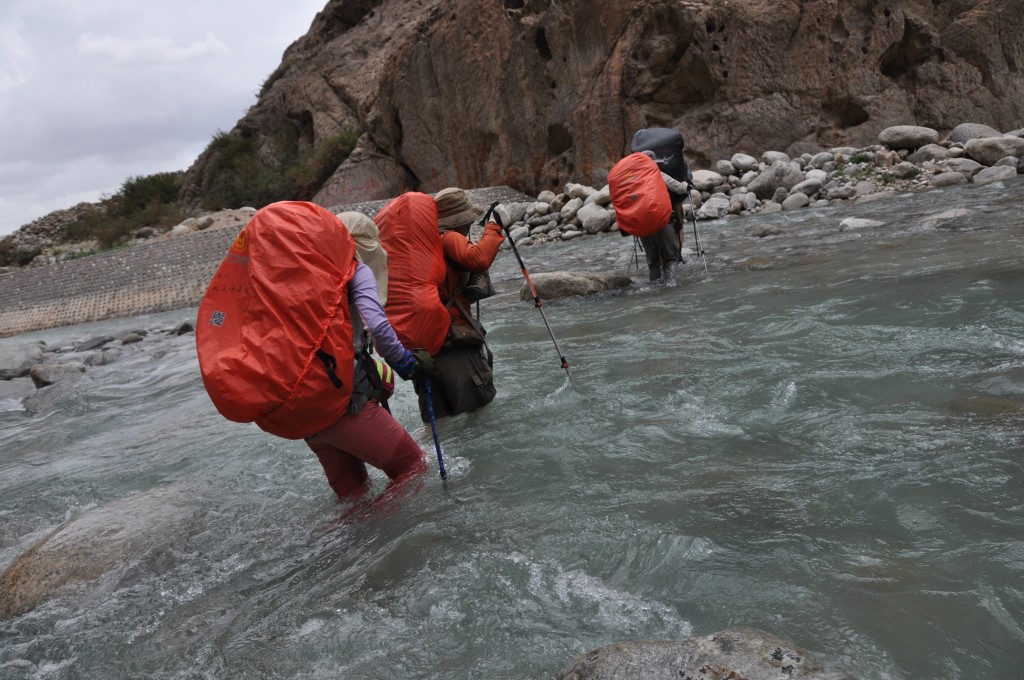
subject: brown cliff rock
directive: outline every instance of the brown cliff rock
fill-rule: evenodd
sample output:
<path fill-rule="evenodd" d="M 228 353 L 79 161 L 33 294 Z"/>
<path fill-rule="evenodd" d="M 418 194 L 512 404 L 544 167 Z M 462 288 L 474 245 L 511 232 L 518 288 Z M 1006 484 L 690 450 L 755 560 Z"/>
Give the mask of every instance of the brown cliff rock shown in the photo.
<path fill-rule="evenodd" d="M 311 145 L 343 128 L 362 132 L 357 147 L 313 199 L 326 206 L 395 196 L 408 188 L 431 192 L 449 185 L 472 187 L 506 184 L 531 194 L 574 180 L 601 186 L 610 167 L 625 153 L 636 129 L 670 125 L 683 130 L 692 166 L 701 168 L 738 151 L 783 150 L 791 154 L 842 145 L 869 146 L 886 127 L 908 124 L 931 127 L 943 134 L 966 120 L 1006 130 L 1020 125 L 1024 101 L 1024 16 L 1017 0 L 640 0 L 605 2 L 584 0 L 331 0 L 314 20 L 308 34 L 293 44 L 236 131 L 258 136 L 269 155 L 274 132 L 284 122 L 298 129 L 300 144 Z M 210 160 L 208 151 L 192 166 L 183 196 L 194 205 L 201 197 L 201 179 Z"/>

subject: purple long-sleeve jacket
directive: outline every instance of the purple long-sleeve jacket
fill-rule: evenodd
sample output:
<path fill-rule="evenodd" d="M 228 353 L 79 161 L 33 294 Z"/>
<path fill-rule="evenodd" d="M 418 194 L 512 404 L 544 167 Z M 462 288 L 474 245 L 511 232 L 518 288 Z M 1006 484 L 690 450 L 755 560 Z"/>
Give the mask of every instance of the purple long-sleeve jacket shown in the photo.
<path fill-rule="evenodd" d="M 377 350 L 389 363 L 397 363 L 408 357 L 409 351 L 401 344 L 388 320 L 385 312 L 380 302 L 374 276 L 370 268 L 365 263 L 359 263 L 353 276 L 348 285 L 348 296 L 350 303 L 354 304 L 363 322 L 373 339 Z M 353 319 L 353 328 L 359 328 L 357 320 Z"/>

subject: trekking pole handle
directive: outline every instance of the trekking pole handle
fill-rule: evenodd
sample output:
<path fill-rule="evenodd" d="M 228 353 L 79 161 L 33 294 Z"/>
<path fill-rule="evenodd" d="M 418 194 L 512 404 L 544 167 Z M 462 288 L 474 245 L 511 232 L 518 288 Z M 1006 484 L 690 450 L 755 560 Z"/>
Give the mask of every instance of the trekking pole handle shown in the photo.
<path fill-rule="evenodd" d="M 494 201 L 489 207 L 481 218 L 479 224 L 482 228 L 487 224 L 490 217 L 494 210 L 500 202 Z M 498 223 L 504 228 L 499 219 Z"/>
<path fill-rule="evenodd" d="M 505 225 L 498 221 L 499 224 L 506 235 L 511 248 L 518 262 L 521 271 L 531 291 L 536 307 L 541 307 L 543 303 L 540 298 L 537 290 L 530 277 L 524 262 L 521 257 L 509 230 L 509 225 Z M 494 209 L 500 203 L 496 201 L 492 203 L 487 212 L 484 219 L 491 214 Z"/>

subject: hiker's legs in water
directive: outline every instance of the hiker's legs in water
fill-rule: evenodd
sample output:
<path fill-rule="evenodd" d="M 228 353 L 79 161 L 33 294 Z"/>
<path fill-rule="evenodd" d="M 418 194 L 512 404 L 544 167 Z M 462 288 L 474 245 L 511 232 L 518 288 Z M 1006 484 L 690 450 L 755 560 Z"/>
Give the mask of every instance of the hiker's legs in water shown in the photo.
<path fill-rule="evenodd" d="M 650 237 L 641 237 L 640 241 L 643 247 L 645 257 L 649 271 L 649 281 L 655 281 L 661 279 L 661 257 L 657 250 L 656 239 L 655 235 Z"/>
<path fill-rule="evenodd" d="M 674 275 L 679 259 L 679 251 L 677 238 L 673 224 L 669 222 L 655 235 L 641 239 L 644 247 L 649 269 L 649 277 L 652 282 L 663 278 L 670 278 Z"/>
<path fill-rule="evenodd" d="M 329 483 L 340 498 L 357 496 L 366 490 L 368 483 L 367 463 L 381 470 L 393 481 L 406 479 L 426 469 L 423 452 L 400 423 L 374 399 L 370 399 L 357 414 L 348 414 L 307 440 L 307 444 L 319 459 Z"/>

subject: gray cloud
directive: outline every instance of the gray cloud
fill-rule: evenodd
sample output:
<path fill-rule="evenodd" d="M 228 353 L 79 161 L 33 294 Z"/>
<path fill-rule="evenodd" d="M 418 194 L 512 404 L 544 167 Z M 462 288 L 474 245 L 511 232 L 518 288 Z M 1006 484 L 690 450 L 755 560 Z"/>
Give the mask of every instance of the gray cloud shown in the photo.
<path fill-rule="evenodd" d="M 140 39 L 128 40 L 119 39 L 109 35 L 99 35 L 92 33 L 85 33 L 78 38 L 77 49 L 79 54 L 87 56 L 106 56 L 119 61 L 151 61 L 155 63 L 176 63 L 218 53 L 228 54 L 227 48 L 213 33 L 207 33 L 202 41 L 192 43 L 186 46 L 180 46 L 168 38 L 145 37 Z"/>
<path fill-rule="evenodd" d="M 225 0 L 215 3 L 187 0 L 131 3 L 120 0 L 6 0 L 0 11 L 0 237 L 52 211 L 115 192 L 128 177 L 186 169 L 219 130 L 229 130 L 254 102 L 263 80 L 276 68 L 286 47 L 303 34 L 327 0 L 296 0 L 287 4 L 268 0 Z"/>

